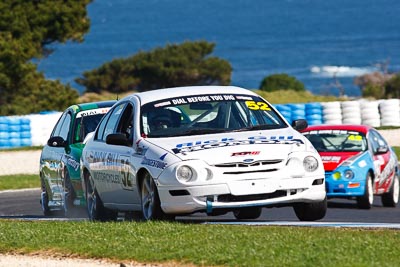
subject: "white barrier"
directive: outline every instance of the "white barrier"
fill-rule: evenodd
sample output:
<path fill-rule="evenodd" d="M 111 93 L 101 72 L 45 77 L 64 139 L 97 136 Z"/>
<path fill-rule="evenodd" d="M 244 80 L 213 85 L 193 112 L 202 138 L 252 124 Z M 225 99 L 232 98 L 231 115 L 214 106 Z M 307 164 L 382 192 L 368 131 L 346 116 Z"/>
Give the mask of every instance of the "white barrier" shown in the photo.
<path fill-rule="evenodd" d="M 39 146 L 46 144 L 53 128 L 62 113 L 60 112 L 52 112 L 44 114 L 36 114 L 21 116 L 0 116 L 0 149 L 5 149 L 18 147 Z"/>
<path fill-rule="evenodd" d="M 306 119 L 310 125 L 321 124 L 363 124 L 375 127 L 384 126 L 400 126 L 400 99 L 389 99 L 387 100 L 378 100 L 370 101 L 366 100 L 348 101 L 338 102 L 306 103 L 280 104 L 275 106 L 290 123 L 296 119 Z M 22 146 L 41 146 L 45 145 L 55 125 L 62 113 L 60 112 L 49 112 L 44 114 L 34 114 L 22 116 L 0 116 L 0 149 Z"/>

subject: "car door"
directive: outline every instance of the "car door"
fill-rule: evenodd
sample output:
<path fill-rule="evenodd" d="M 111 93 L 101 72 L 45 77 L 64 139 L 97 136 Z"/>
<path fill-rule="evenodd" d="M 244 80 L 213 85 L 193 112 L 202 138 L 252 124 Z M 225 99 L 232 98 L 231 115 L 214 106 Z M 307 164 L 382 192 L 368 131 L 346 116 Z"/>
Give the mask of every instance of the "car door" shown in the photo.
<path fill-rule="evenodd" d="M 374 130 L 370 130 L 369 136 L 370 144 L 371 150 L 372 148 L 374 166 L 375 170 L 374 191 L 376 194 L 380 194 L 388 190 L 394 175 L 395 171 L 395 163 L 391 153 L 389 146 L 385 140 L 378 132 Z"/>
<path fill-rule="evenodd" d="M 62 185 L 62 178 L 64 166 L 63 159 L 65 153 L 68 148 L 66 146 L 68 142 L 68 135 L 72 119 L 72 115 L 71 111 L 67 110 L 62 115 L 59 120 L 56 124 L 50 136 L 48 143 L 44 147 L 42 151 L 40 162 L 40 173 L 42 182 L 46 188 L 46 193 L 47 191 L 49 201 L 61 201 Z"/>
<path fill-rule="evenodd" d="M 134 205 L 139 207 L 140 201 L 135 177 L 136 171 L 131 163 L 134 150 L 132 147 L 133 139 L 133 122 L 134 108 L 132 103 L 125 102 L 116 106 L 99 126 L 98 131 L 95 136 L 97 155 L 102 155 L 102 164 L 98 166 L 94 172 L 94 178 L 96 182 L 96 187 L 105 206 L 112 207 L 116 207 L 121 210 L 131 210 Z M 123 134 L 127 136 L 130 141 L 128 145 L 119 145 L 107 144 L 107 136 L 111 134 Z"/>

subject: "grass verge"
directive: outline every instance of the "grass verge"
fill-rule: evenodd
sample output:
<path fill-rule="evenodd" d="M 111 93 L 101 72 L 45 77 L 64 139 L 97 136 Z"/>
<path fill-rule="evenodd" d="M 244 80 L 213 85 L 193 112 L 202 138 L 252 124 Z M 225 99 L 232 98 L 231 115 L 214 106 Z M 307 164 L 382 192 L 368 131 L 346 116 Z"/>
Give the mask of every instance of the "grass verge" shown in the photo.
<path fill-rule="evenodd" d="M 0 176 L 0 191 L 3 190 L 19 189 L 32 188 L 39 188 L 40 186 L 40 182 L 39 175 L 33 174 L 20 174 L 16 175 L 12 175 Z"/>
<path fill-rule="evenodd" d="M 358 266 L 400 266 L 400 258 L 396 249 L 400 241 L 400 231 L 387 229 L 383 230 L 340 229 L 334 228 L 282 227 L 260 226 L 190 224 L 175 222 L 118 222 L 110 223 L 72 222 L 31 222 L 24 222 L 0 220 L 0 253 L 12 252 L 27 253 L 38 251 L 50 251 L 61 254 L 95 258 L 107 258 L 115 260 L 132 260 L 145 263 L 156 262 L 174 262 L 178 264 L 193 264 L 199 266 Z"/>

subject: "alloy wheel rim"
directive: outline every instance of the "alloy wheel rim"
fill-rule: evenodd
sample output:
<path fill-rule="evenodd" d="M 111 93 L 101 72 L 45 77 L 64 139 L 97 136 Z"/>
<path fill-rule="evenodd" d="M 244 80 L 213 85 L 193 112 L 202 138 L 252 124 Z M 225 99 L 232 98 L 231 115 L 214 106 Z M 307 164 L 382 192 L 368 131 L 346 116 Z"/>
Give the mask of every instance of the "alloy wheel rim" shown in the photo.
<path fill-rule="evenodd" d="M 96 197 L 92 186 L 89 179 L 88 183 L 88 187 L 87 202 L 89 216 L 91 220 L 93 220 L 96 208 L 95 205 L 96 201 Z"/>
<path fill-rule="evenodd" d="M 372 206 L 374 196 L 373 193 L 373 187 L 372 180 L 369 176 L 368 181 L 368 191 L 369 197 L 368 195 L 369 201 L 369 202 Z"/>
<path fill-rule="evenodd" d="M 394 181 L 393 195 L 393 199 L 396 204 L 398 203 L 399 199 L 399 179 L 396 175 Z"/>
<path fill-rule="evenodd" d="M 146 175 L 145 179 L 143 180 L 142 191 L 142 205 L 143 213 L 144 217 L 146 220 L 151 219 L 154 203 L 154 185 L 152 180 L 150 176 Z"/>

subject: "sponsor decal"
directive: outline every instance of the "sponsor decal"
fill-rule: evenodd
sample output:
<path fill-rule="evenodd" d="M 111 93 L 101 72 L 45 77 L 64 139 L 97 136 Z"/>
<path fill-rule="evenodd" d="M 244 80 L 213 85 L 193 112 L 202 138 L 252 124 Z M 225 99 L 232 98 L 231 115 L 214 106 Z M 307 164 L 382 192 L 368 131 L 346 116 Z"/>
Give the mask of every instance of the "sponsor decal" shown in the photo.
<path fill-rule="evenodd" d="M 361 136 L 364 135 L 360 133 L 355 131 L 341 130 L 312 130 L 314 131 L 303 132 L 303 134 L 344 134 L 357 135 Z"/>
<path fill-rule="evenodd" d="M 237 99 L 240 100 L 246 100 L 250 102 L 254 102 L 255 103 L 249 103 L 248 106 L 252 106 L 256 109 L 260 109 L 261 105 L 266 105 L 268 108 L 268 104 L 264 102 L 257 102 L 251 101 L 254 100 L 252 96 L 241 95 L 227 94 L 213 94 L 211 95 L 194 95 L 167 99 L 160 102 L 154 104 L 154 107 L 162 107 L 174 105 L 178 105 L 194 103 L 208 102 L 217 101 L 233 101 Z M 256 103 L 264 103 L 260 105 Z"/>
<path fill-rule="evenodd" d="M 359 167 L 362 168 L 366 166 L 367 166 L 367 164 L 365 160 L 361 160 L 358 164 Z"/>
<path fill-rule="evenodd" d="M 355 155 L 351 157 L 350 157 L 341 163 L 341 166 L 349 166 L 351 165 L 358 160 L 364 155 L 369 152 L 367 151 L 362 153 L 360 153 Z"/>
<path fill-rule="evenodd" d="M 107 113 L 110 108 L 97 108 L 99 109 L 95 109 L 83 111 L 79 112 L 76 117 L 77 118 L 83 117 L 96 115 L 99 114 L 103 114 Z"/>
<path fill-rule="evenodd" d="M 252 100 L 252 97 L 248 96 L 236 96 L 236 99 L 239 100 Z"/>
<path fill-rule="evenodd" d="M 166 153 L 160 157 L 160 160 L 164 161 L 164 160 L 168 153 Z"/>
<path fill-rule="evenodd" d="M 121 182 L 120 176 L 119 174 L 100 172 L 94 172 L 93 174 L 93 178 L 98 181 L 101 182 L 105 183 L 109 183 L 120 184 Z"/>
<path fill-rule="evenodd" d="M 321 156 L 322 161 L 325 162 L 333 162 L 337 163 L 340 162 L 341 158 L 340 156 Z"/>
<path fill-rule="evenodd" d="M 80 166 L 80 163 L 75 160 L 74 158 L 68 157 L 67 156 L 67 161 L 66 163 L 67 165 L 72 167 L 75 171 L 78 171 Z"/>
<path fill-rule="evenodd" d="M 384 168 L 379 177 L 379 184 L 381 185 L 390 177 L 392 172 L 393 172 L 396 165 L 396 160 L 395 162 L 394 157 L 390 157 L 390 159 L 389 161 Z"/>
<path fill-rule="evenodd" d="M 159 160 L 151 159 L 144 157 L 142 162 L 141 163 L 142 165 L 146 165 L 152 167 L 158 168 L 160 169 L 164 169 L 166 167 L 167 163 Z"/>
<path fill-rule="evenodd" d="M 215 148 L 231 146 L 247 145 L 252 144 L 258 145 L 265 144 L 304 144 L 301 139 L 293 139 L 293 136 L 286 136 L 288 137 L 280 136 L 279 137 L 273 136 L 268 139 L 264 136 L 259 136 L 255 137 L 250 137 L 246 140 L 236 140 L 232 138 L 228 139 L 229 138 L 224 138 L 220 140 L 200 141 L 191 142 L 182 144 L 179 144 L 174 148 L 172 150 L 175 154 L 179 153 L 183 153 L 196 151 Z"/>
<path fill-rule="evenodd" d="M 245 152 L 234 152 L 230 155 L 233 157 L 238 156 L 255 155 L 259 155 L 260 153 L 260 151 L 247 151 Z"/>
<path fill-rule="evenodd" d="M 161 107 L 171 105 L 171 102 L 169 101 L 163 101 L 165 102 L 158 103 L 153 106 L 155 107 Z"/>
<path fill-rule="evenodd" d="M 190 96 L 171 99 L 172 104 L 177 105 L 202 102 L 221 101 L 234 100 L 236 100 L 235 99 L 234 95 L 201 95 L 199 96 Z M 155 107 L 157 107 L 156 104 Z"/>

